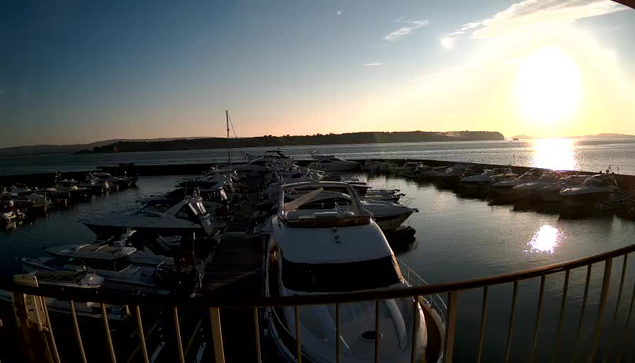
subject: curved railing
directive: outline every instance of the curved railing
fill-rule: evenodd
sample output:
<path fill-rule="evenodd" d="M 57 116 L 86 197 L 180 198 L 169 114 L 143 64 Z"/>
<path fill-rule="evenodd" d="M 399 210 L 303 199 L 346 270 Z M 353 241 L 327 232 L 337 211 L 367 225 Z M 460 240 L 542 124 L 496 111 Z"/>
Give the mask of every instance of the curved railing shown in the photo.
<path fill-rule="evenodd" d="M 138 312 L 138 307 L 173 307 L 176 317 L 178 308 L 211 308 L 213 341 L 217 361 L 224 361 L 220 325 L 220 309 L 231 308 L 253 308 L 257 350 L 256 354 L 260 362 L 260 339 L 259 316 L 262 308 L 309 305 L 338 304 L 360 301 L 378 301 L 388 299 L 412 297 L 430 297 L 439 294 L 447 294 L 447 317 L 443 317 L 446 324 L 443 352 L 446 361 L 452 361 L 454 347 L 457 318 L 457 304 L 462 292 L 468 290 L 481 289 L 483 293 L 478 343 L 477 362 L 482 358 L 489 286 L 513 284 L 511 311 L 505 353 L 506 361 L 510 358 L 517 308 L 519 282 L 540 277 L 540 285 L 535 323 L 531 328 L 534 332 L 530 359 L 536 353 L 543 303 L 546 277 L 564 272 L 564 282 L 555 338 L 550 344 L 554 347 L 553 358 L 557 357 L 559 343 L 561 339 L 571 270 L 586 268 L 586 278 L 580 318 L 580 327 L 585 317 L 586 306 L 589 299 L 589 289 L 592 265 L 604 263 L 601 292 L 598 298 L 598 310 L 595 316 L 595 327 L 589 347 L 591 351 L 587 357 L 592 361 L 597 353 L 606 310 L 613 266 L 613 261 L 617 258 L 623 259 L 619 283 L 616 306 L 610 333 L 614 333 L 625 281 L 629 254 L 635 251 L 635 244 L 622 248 L 593 256 L 518 272 L 489 277 L 443 284 L 413 286 L 405 288 L 370 291 L 346 292 L 329 294 L 265 297 L 248 297 L 233 295 L 204 295 L 191 298 L 180 296 L 146 296 L 111 294 L 98 292 L 57 289 L 9 284 L 0 285 L 0 289 L 28 295 L 47 297 L 78 302 L 98 302 L 117 305 L 131 305 Z M 635 289 L 628 310 L 625 331 L 628 331 L 635 297 Z M 426 300 L 434 303 L 437 309 L 444 310 L 445 303 L 435 297 Z M 604 352 L 605 356 L 613 358 L 620 356 L 620 350 L 613 351 L 607 348 Z M 578 348 L 580 333 L 575 340 L 574 350 Z M 404 277 L 413 281 L 407 275 L 414 273 L 406 269 Z M 301 345 L 298 341 L 298 353 L 302 351 Z M 107 317 L 103 320 L 107 325 Z M 140 322 L 140 316 L 136 319 Z"/>

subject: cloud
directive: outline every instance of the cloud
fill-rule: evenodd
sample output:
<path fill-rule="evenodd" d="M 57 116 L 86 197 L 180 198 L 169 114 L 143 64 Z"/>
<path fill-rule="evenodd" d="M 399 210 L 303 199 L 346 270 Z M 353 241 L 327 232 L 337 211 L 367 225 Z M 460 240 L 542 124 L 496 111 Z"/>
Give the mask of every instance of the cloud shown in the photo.
<path fill-rule="evenodd" d="M 386 35 L 381 39 L 391 42 L 395 42 L 400 40 L 411 33 L 415 30 L 423 27 L 428 25 L 429 21 L 424 19 L 415 21 L 406 21 L 402 19 L 404 18 L 395 19 L 395 23 L 406 23 L 410 25 L 401 28 Z"/>
<path fill-rule="evenodd" d="M 579 19 L 603 15 L 627 9 L 628 8 L 610 0 L 525 0 L 515 4 L 487 19 L 477 22 L 472 22 L 465 24 L 458 30 L 448 35 L 448 37 L 455 37 L 473 30 L 471 37 L 477 39 L 496 37 L 519 29 L 542 23 L 565 22 L 570 23 Z"/>
<path fill-rule="evenodd" d="M 364 66 L 369 67 L 373 67 L 382 66 L 383 64 L 384 63 L 377 62 L 375 63 L 368 63 L 364 64 Z"/>
<path fill-rule="evenodd" d="M 341 10 L 337 10 L 336 13 L 337 16 L 341 16 L 342 15 L 342 11 Z"/>

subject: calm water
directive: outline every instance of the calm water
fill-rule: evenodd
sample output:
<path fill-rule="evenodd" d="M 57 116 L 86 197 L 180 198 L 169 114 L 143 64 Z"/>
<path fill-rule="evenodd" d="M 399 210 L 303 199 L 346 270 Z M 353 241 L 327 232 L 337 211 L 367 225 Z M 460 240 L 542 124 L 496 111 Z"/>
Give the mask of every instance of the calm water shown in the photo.
<path fill-rule="evenodd" d="M 612 216 L 565 219 L 556 214 L 545 214 L 532 211 L 515 211 L 513 206 L 489 206 L 484 200 L 459 198 L 452 191 L 443 191 L 430 184 L 420 184 L 399 178 L 376 177 L 369 180 L 373 185 L 398 187 L 411 198 L 410 205 L 421 210 L 406 222 L 417 231 L 415 243 L 405 248 L 396 249 L 396 254 L 430 283 L 441 283 L 487 276 L 527 269 L 608 251 L 631 244 L 635 233 L 635 223 Z M 91 232 L 76 220 L 90 214 L 121 209 L 132 206 L 139 197 L 171 188 L 181 177 L 149 177 L 140 179 L 137 188 L 93 199 L 91 203 L 78 204 L 71 210 L 52 212 L 49 217 L 36 220 L 33 224 L 20 226 L 13 232 L 0 233 L 0 272 L 5 279 L 20 268 L 13 261 L 13 257 L 42 255 L 42 247 L 74 243 L 90 243 L 94 238 Z M 511 286 L 490 288 L 484 361 L 503 361 L 510 313 Z M 473 360 L 476 352 L 481 305 L 481 291 L 467 291 L 460 294 L 456 356 L 458 360 Z M 512 360 L 526 358 L 531 346 L 538 293 L 538 280 L 520 283 L 517 315 L 514 334 Z M 547 278 L 542 324 L 539 337 L 540 346 L 544 350 L 554 338 L 564 277 L 560 274 Z M 585 271 L 579 270 L 571 273 L 567 310 L 562 341 L 571 347 L 577 328 L 584 285 Z M 593 271 L 592 285 L 583 332 L 583 340 L 589 341 L 597 308 L 603 265 L 596 265 Z M 615 261 L 613 270 L 612 293 L 607 312 L 607 320 L 612 317 L 622 261 Z M 630 300 L 634 278 L 629 271 L 618 325 L 622 328 Z M 540 350 L 537 358 L 548 359 Z M 563 345 L 563 355 L 571 350 Z"/>
<path fill-rule="evenodd" d="M 567 170 L 601 171 L 612 165 L 616 172 L 635 175 L 635 164 L 632 159 L 635 154 L 635 141 L 633 140 L 555 139 L 543 139 L 518 142 L 502 141 L 457 142 L 405 143 L 351 145 L 298 146 L 285 148 L 287 154 L 297 159 L 309 159 L 312 151 L 316 149 L 325 154 L 334 154 L 347 158 L 363 159 L 374 158 L 401 158 L 509 164 Z M 106 154 L 68 155 L 48 155 L 5 158 L 0 158 L 0 172 L 8 174 L 23 174 L 44 172 L 92 170 L 99 166 L 123 163 L 135 163 L 139 165 L 217 162 L 225 162 L 227 158 L 226 150 L 203 150 Z M 252 155 L 260 155 L 266 148 L 249 148 L 242 151 Z M 241 160 L 239 151 L 234 149 L 231 156 L 237 161 Z"/>

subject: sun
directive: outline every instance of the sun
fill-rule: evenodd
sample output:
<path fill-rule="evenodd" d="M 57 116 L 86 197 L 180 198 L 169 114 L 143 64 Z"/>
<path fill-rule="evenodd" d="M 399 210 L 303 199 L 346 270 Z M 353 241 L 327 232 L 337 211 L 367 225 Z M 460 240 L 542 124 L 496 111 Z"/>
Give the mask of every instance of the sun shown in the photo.
<path fill-rule="evenodd" d="M 564 121 L 575 113 L 579 103 L 582 89 L 582 83 L 579 68 L 574 59 L 558 48 L 554 47 L 544 47 L 533 52 L 521 61 L 517 75 L 517 97 L 522 114 L 531 121 L 545 126 Z"/>
<path fill-rule="evenodd" d="M 449 49 L 453 47 L 453 39 L 449 37 L 445 37 L 440 40 L 442 47 L 446 49 Z"/>

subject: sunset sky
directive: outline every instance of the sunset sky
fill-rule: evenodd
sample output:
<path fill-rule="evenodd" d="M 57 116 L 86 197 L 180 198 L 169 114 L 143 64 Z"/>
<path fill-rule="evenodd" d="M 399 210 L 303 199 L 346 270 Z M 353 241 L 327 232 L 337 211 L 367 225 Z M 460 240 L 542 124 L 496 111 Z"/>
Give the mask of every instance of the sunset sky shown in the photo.
<path fill-rule="evenodd" d="M 569 136 L 608 132 L 635 134 L 635 10 L 607 0 L 378 1 L 164 1 L 4 1 L 0 8 L 0 147 L 46 143 L 82 143 L 115 138 L 195 137 L 224 135 L 224 109 L 230 110 L 238 136 L 417 130 L 434 131 L 469 130 L 501 131 L 504 135 Z"/>

